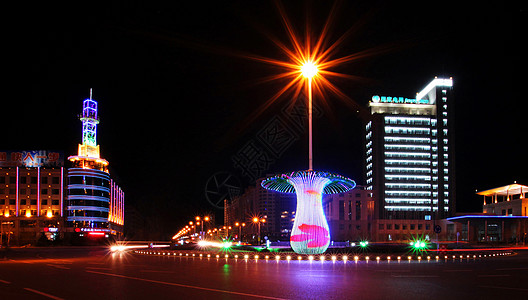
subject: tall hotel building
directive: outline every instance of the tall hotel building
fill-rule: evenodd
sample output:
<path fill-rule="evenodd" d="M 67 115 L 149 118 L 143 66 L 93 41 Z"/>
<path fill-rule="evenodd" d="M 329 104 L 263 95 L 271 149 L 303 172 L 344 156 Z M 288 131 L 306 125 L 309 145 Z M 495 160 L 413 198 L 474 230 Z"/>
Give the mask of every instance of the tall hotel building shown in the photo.
<path fill-rule="evenodd" d="M 455 215 L 454 144 L 452 91 L 453 79 L 436 78 L 417 94 L 415 99 L 400 97 L 374 96 L 369 104 L 372 119 L 366 124 L 366 189 L 372 190 L 378 199 L 376 218 L 383 219 L 418 219 L 425 220 L 440 219 Z"/>
<path fill-rule="evenodd" d="M 78 155 L 68 157 L 73 166 L 67 170 L 67 216 L 66 223 L 68 228 L 80 236 L 108 237 L 110 235 L 119 235 L 123 233 L 124 217 L 124 193 L 111 178 L 108 169 L 108 161 L 100 157 L 100 148 L 96 140 L 96 131 L 99 121 L 97 111 L 97 102 L 93 100 L 90 93 L 90 98 L 83 101 L 83 110 L 81 118 L 82 124 L 82 143 L 78 147 Z"/>

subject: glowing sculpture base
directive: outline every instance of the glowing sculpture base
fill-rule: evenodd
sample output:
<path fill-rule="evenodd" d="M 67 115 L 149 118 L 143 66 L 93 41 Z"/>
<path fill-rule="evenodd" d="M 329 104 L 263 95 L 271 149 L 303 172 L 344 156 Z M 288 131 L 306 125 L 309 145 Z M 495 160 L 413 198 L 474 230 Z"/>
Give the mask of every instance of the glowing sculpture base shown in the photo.
<path fill-rule="evenodd" d="M 295 219 L 291 234 L 290 241 L 293 250 L 299 254 L 317 254 L 324 253 L 330 244 L 330 236 L 329 227 L 322 206 L 322 193 L 329 194 L 346 192 L 354 188 L 356 184 L 353 180 L 347 178 L 339 175 L 325 172 L 308 170 L 309 171 L 299 171 L 277 175 L 264 180 L 261 185 L 267 189 L 287 193 L 296 193 L 297 197 L 297 206 Z"/>

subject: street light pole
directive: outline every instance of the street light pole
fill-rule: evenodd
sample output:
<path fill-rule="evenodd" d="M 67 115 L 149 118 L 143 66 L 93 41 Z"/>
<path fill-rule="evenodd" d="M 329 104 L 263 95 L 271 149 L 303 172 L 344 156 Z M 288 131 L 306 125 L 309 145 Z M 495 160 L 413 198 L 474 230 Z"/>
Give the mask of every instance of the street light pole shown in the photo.
<path fill-rule="evenodd" d="M 261 223 L 265 223 L 266 221 L 265 219 L 261 219 L 257 217 L 255 217 L 251 220 L 255 223 L 257 223 L 258 229 L 258 245 L 262 244 L 261 243 L 260 233 L 261 231 Z"/>
<path fill-rule="evenodd" d="M 301 73 L 308 81 L 308 112 L 309 146 L 309 170 L 312 171 L 313 169 L 313 144 L 312 137 L 313 133 L 312 128 L 312 78 L 318 73 L 318 69 L 314 62 L 310 60 L 306 60 L 300 68 Z"/>
<path fill-rule="evenodd" d="M 205 238 L 204 229 L 204 222 L 208 222 L 210 220 L 209 216 L 199 217 L 201 216 L 197 216 L 195 217 L 196 223 L 196 225 L 201 225 L 200 236 L 201 239 L 203 239 Z"/>
<path fill-rule="evenodd" d="M 312 89 L 311 87 L 312 83 L 312 79 L 310 76 L 308 79 L 308 116 L 309 136 L 309 170 L 313 170 L 313 142 L 312 137 L 313 133 L 312 126 Z"/>

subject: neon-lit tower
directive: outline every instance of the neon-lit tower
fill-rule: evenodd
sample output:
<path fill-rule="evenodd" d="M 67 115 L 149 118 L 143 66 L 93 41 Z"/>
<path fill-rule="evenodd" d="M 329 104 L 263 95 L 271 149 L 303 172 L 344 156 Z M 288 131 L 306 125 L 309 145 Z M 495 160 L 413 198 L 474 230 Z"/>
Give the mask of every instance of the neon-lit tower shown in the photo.
<path fill-rule="evenodd" d="M 98 148 L 96 140 L 96 133 L 97 125 L 99 122 L 97 114 L 97 102 L 92 99 L 92 92 L 90 89 L 90 98 L 85 100 L 83 103 L 83 113 L 81 118 L 80 118 L 83 124 L 83 144 Z"/>
<path fill-rule="evenodd" d="M 108 169 L 108 161 L 100 157 L 100 147 L 97 143 L 97 125 L 99 121 L 97 111 L 97 102 L 92 99 L 92 90 L 90 90 L 90 98 L 83 101 L 83 110 L 80 119 L 82 123 L 82 143 L 78 147 L 78 155 L 68 157 L 73 167 L 68 169 L 68 208 L 67 227 L 73 227 L 75 232 L 82 234 L 86 231 L 89 235 L 105 237 L 122 231 L 122 226 L 124 222 L 124 193 L 110 176 Z"/>
<path fill-rule="evenodd" d="M 109 173 L 107 171 L 108 161 L 100 157 L 100 147 L 97 143 L 96 136 L 97 138 L 97 125 L 99 122 L 97 111 L 97 102 L 92 99 L 92 91 L 90 88 L 90 98 L 83 101 L 83 111 L 80 119 L 82 122 L 82 144 L 79 144 L 78 149 L 78 156 L 70 156 L 68 159 L 77 167 L 87 169 L 95 169 Z"/>

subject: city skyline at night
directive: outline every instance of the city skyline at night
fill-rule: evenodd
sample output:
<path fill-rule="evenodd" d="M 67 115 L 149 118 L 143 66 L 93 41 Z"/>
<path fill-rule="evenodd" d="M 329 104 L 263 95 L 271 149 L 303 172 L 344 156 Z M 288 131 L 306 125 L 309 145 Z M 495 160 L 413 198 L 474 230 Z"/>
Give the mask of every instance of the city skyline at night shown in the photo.
<path fill-rule="evenodd" d="M 527 10 L 519 3 L 500 2 L 480 3 L 453 1 L 414 3 L 381 0 L 139 1 L 7 3 L 4 10 L 7 77 L 0 113 L 0 299 L 142 299 L 149 298 L 216 299 L 525 299 L 528 292 L 528 166 L 524 141 L 528 128 L 525 115 L 528 105 L 523 94 Z"/>
<path fill-rule="evenodd" d="M 281 114 L 286 102 L 279 102 L 251 123 L 241 123 L 274 93 L 283 83 L 266 83 L 265 78 L 275 73 L 274 69 L 233 54 L 238 51 L 270 57 L 281 56 L 267 35 L 286 40 L 274 3 L 262 3 L 257 6 L 234 3 L 196 8 L 192 3 L 181 6 L 155 5 L 120 7 L 89 7 L 77 10 L 71 15 L 55 15 L 52 8 L 44 8 L 47 14 L 29 13 L 30 38 L 20 35 L 18 44 L 28 52 L 34 42 L 39 44 L 35 54 L 21 60 L 25 73 L 20 76 L 27 85 L 17 97 L 24 101 L 7 101 L 5 111 L 17 112 L 17 116 L 2 119 L 4 128 L 18 128 L 7 131 L 2 149 L 59 149 L 69 154 L 78 150 L 72 142 L 81 130 L 81 124 L 74 117 L 78 112 L 78 102 L 86 98 L 86 91 L 92 87 L 101 107 L 99 113 L 105 121 L 97 138 L 104 147 L 101 155 L 113 163 L 108 168 L 127 192 L 127 202 L 149 217 L 159 216 L 153 227 L 167 228 L 167 235 L 180 225 L 178 218 L 190 212 L 217 211 L 204 196 L 205 183 L 217 172 L 226 172 L 238 177 L 242 188 L 253 183 L 235 167 L 231 158 L 260 136 L 270 121 Z M 520 147 L 509 146 L 526 127 L 519 114 L 525 104 L 520 102 L 517 80 L 510 68 L 516 53 L 505 46 L 515 41 L 516 26 L 521 13 L 506 7 L 452 7 L 448 5 L 429 11 L 426 18 L 414 8 L 385 3 L 376 9 L 366 5 L 341 3 L 332 32 L 332 39 L 347 35 L 337 51 L 343 56 L 380 46 L 394 45 L 394 50 L 341 66 L 338 72 L 359 77 L 358 81 L 341 78 L 334 83 L 359 106 L 353 108 L 339 101 L 329 101 L 330 109 L 319 107 L 323 116 L 314 123 L 314 151 L 318 168 L 335 172 L 364 184 L 362 111 L 374 95 L 411 95 L 423 88 L 424 81 L 435 77 L 452 76 L 456 81 L 455 99 L 457 160 L 457 211 L 479 211 L 480 201 L 473 192 L 518 181 L 526 184 Z M 296 153 L 306 153 L 306 133 L 279 119 L 297 139 L 274 156 L 269 156 L 262 168 L 263 175 L 305 168 L 305 159 L 294 159 Z M 310 15 L 313 30 L 320 30 L 332 6 L 317 3 L 312 7 L 292 2 L 284 4 L 295 30 L 302 33 L 306 15 Z M 501 99 L 508 99 L 512 104 L 507 107 Z"/>

